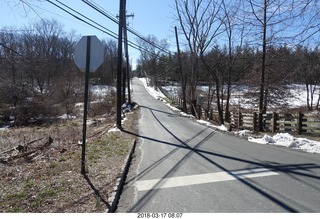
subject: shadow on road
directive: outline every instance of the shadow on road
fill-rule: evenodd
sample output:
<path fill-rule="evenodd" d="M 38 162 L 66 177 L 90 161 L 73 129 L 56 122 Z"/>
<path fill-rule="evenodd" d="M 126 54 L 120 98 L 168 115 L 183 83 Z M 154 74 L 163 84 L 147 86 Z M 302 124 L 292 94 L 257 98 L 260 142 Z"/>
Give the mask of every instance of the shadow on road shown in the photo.
<path fill-rule="evenodd" d="M 155 119 L 163 128 L 167 132 L 180 143 L 169 142 L 164 140 L 151 138 L 147 136 L 143 136 L 139 134 L 124 130 L 122 131 L 135 136 L 144 139 L 167 145 L 176 148 L 154 163 L 142 172 L 140 172 L 136 179 L 137 180 L 145 175 L 159 165 L 165 160 L 174 155 L 179 150 L 183 149 L 189 151 L 184 157 L 163 176 L 163 179 L 167 178 L 180 166 L 183 161 L 193 154 L 196 154 L 213 165 L 237 178 L 238 181 L 265 197 L 288 212 L 297 212 L 299 211 L 285 202 L 285 198 L 278 198 L 260 188 L 264 186 L 247 179 L 244 179 L 237 175 L 232 174 L 233 170 L 228 169 L 208 157 L 209 155 L 225 159 L 241 162 L 256 166 L 253 168 L 264 168 L 272 171 L 289 175 L 293 179 L 301 181 L 302 180 L 300 176 L 316 180 L 320 180 L 320 176 L 313 175 L 311 171 L 313 169 L 320 169 L 319 165 L 311 163 L 295 164 L 284 164 L 265 161 L 259 162 L 240 158 L 221 154 L 206 150 L 200 149 L 201 145 L 213 138 L 216 132 L 207 127 L 203 129 L 187 140 L 183 141 L 172 131 L 167 128 L 158 118 L 155 114 L 155 112 L 164 113 L 170 115 L 170 113 L 147 107 L 143 107 L 149 110 Z M 139 212 L 144 205 L 158 192 L 158 189 L 151 189 L 141 198 L 138 201 L 128 212 Z M 187 143 L 209 130 L 209 134 L 202 139 L 194 146 L 191 146 Z M 320 192 L 320 187 L 316 187 L 310 184 L 316 191 Z M 155 188 L 163 182 L 161 181 L 153 187 Z M 302 206 L 307 210 L 310 209 L 306 206 Z M 308 184 L 307 180 L 302 182 Z M 129 181 L 135 180 L 133 178 Z M 276 195 L 280 197 L 282 195 Z"/>

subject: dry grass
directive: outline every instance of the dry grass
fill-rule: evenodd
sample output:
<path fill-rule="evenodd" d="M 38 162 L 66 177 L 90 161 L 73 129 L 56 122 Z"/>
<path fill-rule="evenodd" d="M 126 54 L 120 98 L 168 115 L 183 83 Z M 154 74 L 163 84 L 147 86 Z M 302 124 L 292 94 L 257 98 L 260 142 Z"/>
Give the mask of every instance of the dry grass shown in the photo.
<path fill-rule="evenodd" d="M 0 212 L 103 212 L 110 207 L 108 203 L 109 198 L 114 189 L 116 180 L 120 175 L 122 167 L 131 148 L 133 137 L 123 132 L 107 132 L 113 125 L 115 120 L 111 119 L 109 122 L 106 120 L 97 121 L 93 124 L 89 125 L 87 133 L 88 141 L 86 149 L 87 173 L 86 177 L 80 174 L 80 167 L 81 147 L 77 144 L 82 136 L 82 121 L 66 121 L 47 126 L 18 128 L 10 129 L 0 132 L 0 153 L 19 145 L 25 145 L 34 140 L 43 139 L 31 144 L 35 147 L 46 142 L 49 137 L 53 139 L 53 142 L 48 150 L 39 154 L 36 158 L 30 161 L 23 158 L 13 160 L 5 164 L 0 162 Z M 127 129 L 131 129 L 137 116 L 137 112 L 127 116 L 125 127 Z"/>

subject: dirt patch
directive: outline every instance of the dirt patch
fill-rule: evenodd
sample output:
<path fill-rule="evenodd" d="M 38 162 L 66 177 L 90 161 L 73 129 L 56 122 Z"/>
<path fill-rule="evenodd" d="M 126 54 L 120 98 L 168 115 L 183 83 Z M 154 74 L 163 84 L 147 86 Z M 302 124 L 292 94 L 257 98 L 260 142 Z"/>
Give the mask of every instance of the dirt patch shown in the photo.
<path fill-rule="evenodd" d="M 20 147 L 35 151 L 31 157 L 23 156 L 8 160 L 0 163 L 0 212 L 104 212 L 110 207 L 108 199 L 110 198 L 117 180 L 121 173 L 121 169 L 130 151 L 134 137 L 124 132 L 108 132 L 114 125 L 115 118 L 103 118 L 93 120 L 89 123 L 87 132 L 86 163 L 87 176 L 80 174 L 81 145 L 77 144 L 82 138 L 82 120 L 65 121 L 50 125 L 38 127 L 15 128 L 6 130 L 0 132 L 0 155 L 9 157 L 11 149 Z M 124 129 L 134 131 L 135 120 L 139 117 L 137 110 L 126 115 Z M 15 150 L 11 152 L 16 156 L 20 153 Z M 45 150 L 40 149 L 45 145 Z"/>

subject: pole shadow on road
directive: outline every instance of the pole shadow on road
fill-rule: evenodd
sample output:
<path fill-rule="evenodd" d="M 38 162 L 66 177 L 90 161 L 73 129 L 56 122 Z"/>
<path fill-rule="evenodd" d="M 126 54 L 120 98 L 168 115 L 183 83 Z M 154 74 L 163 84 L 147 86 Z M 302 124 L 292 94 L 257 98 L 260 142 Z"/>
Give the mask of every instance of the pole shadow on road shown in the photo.
<path fill-rule="evenodd" d="M 174 117 L 175 116 L 181 116 L 179 114 L 165 111 L 157 109 L 156 109 L 149 107 L 141 105 L 140 108 L 143 108 L 148 109 L 148 110 L 157 112 L 166 114 L 166 115 Z"/>
<path fill-rule="evenodd" d="M 320 176 L 312 175 L 311 169 L 320 169 L 319 165 L 313 163 L 291 164 L 284 164 L 265 161 L 261 161 L 259 162 L 221 154 L 206 150 L 200 149 L 201 145 L 210 140 L 217 133 L 208 127 L 206 127 L 189 139 L 184 141 L 166 127 L 157 117 L 153 111 L 164 113 L 170 115 L 170 113 L 147 107 L 145 108 L 150 110 L 155 119 L 172 137 L 176 139 L 179 143 L 168 142 L 161 139 L 155 139 L 125 130 L 123 130 L 124 132 L 135 136 L 139 138 L 148 140 L 167 145 L 171 147 L 176 147 L 176 148 L 144 170 L 136 176 L 136 179 L 131 179 L 130 181 L 139 179 L 146 174 L 151 171 L 169 157 L 174 155 L 178 150 L 183 149 L 190 151 L 174 166 L 161 178 L 164 179 L 170 176 L 176 168 L 180 166 L 183 161 L 193 154 L 197 155 L 223 171 L 233 175 L 238 181 L 257 192 L 288 212 L 297 212 L 299 211 L 285 203 L 285 198 L 280 199 L 262 190 L 257 183 L 242 178 L 238 175 L 231 174 L 236 170 L 230 170 L 211 159 L 207 156 L 212 156 L 253 165 L 257 168 L 264 168 L 272 171 L 289 175 L 292 178 L 296 180 L 302 181 L 300 176 L 316 180 L 320 180 Z M 158 189 L 151 189 L 127 212 L 137 212 L 151 199 L 153 195 L 157 193 Z M 207 136 L 201 140 L 194 146 L 191 146 L 187 143 L 209 130 L 211 130 Z M 153 187 L 155 188 L 162 183 L 162 179 Z M 313 187 L 314 189 L 320 192 L 320 187 Z M 303 180 L 304 183 L 308 184 L 307 180 Z M 309 209 L 305 206 L 306 209 Z"/>

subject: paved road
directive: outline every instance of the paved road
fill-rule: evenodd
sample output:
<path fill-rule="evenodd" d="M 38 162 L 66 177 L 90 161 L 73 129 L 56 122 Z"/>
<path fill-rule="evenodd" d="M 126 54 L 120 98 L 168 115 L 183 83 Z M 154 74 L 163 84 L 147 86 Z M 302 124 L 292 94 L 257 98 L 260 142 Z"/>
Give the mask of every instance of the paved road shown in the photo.
<path fill-rule="evenodd" d="M 118 206 L 118 212 L 252 212 L 320 212 L 320 154 L 310 154 L 282 147 L 255 144 L 229 134 L 219 132 L 181 116 L 172 111 L 165 105 L 148 94 L 139 80 L 133 79 L 133 99 L 141 106 L 141 112 L 139 124 L 139 133 L 132 133 L 140 137 L 134 159 L 129 172 L 124 190 Z"/>

